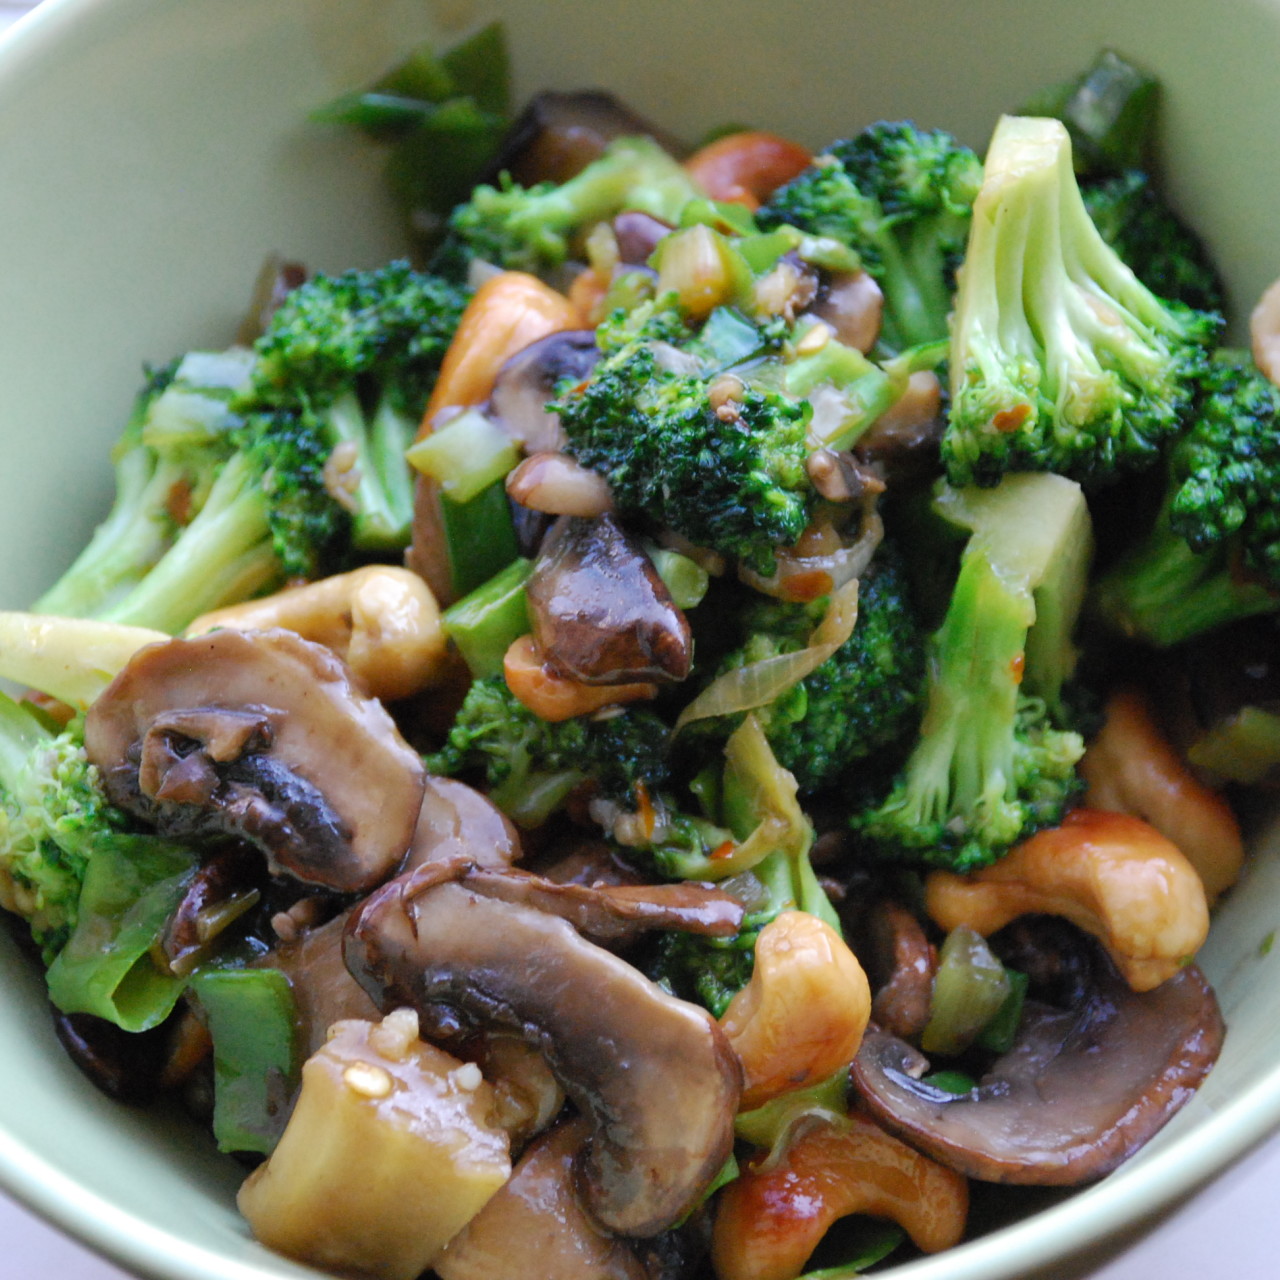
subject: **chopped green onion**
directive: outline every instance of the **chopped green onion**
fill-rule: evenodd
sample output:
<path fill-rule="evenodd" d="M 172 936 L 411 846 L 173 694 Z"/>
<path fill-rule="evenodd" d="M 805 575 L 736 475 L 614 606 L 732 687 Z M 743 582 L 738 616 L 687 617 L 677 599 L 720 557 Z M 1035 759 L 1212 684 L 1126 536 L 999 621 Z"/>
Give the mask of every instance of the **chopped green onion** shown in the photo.
<path fill-rule="evenodd" d="M 525 586 L 532 568 L 532 560 L 518 558 L 488 581 L 446 610 L 442 616 L 445 631 L 457 647 L 473 676 L 481 678 L 503 674 L 503 658 L 511 644 L 530 629 Z"/>
<path fill-rule="evenodd" d="M 502 479 L 519 461 L 519 450 L 510 435 L 477 408 L 464 412 L 416 442 L 408 450 L 405 457 L 416 470 L 435 479 L 447 497 L 458 503 L 467 503 L 493 483 Z"/>

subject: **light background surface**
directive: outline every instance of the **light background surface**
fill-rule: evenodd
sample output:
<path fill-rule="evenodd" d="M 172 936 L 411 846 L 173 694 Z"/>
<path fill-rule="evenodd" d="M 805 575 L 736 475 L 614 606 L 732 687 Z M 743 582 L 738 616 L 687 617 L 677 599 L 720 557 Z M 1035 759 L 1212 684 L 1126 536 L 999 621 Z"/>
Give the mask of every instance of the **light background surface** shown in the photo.
<path fill-rule="evenodd" d="M 1213 1280 L 1274 1280 L 1280 1273 L 1273 1226 L 1280 1204 L 1280 1137 L 1276 1135 L 1194 1195 L 1104 1249 L 1094 1251 L 1027 1280 L 1167 1280 L 1193 1276 Z M 128 1280 L 126 1273 L 88 1252 L 0 1193 L 0 1280 Z M 32 7 L 30 2 L 0 2 L 0 31 Z"/>

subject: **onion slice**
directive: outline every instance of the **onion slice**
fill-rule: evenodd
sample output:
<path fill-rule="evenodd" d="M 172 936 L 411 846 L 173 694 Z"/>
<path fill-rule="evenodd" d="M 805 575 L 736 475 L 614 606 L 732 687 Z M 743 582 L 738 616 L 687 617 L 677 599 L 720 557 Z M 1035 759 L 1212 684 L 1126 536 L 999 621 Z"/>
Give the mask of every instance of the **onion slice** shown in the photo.
<path fill-rule="evenodd" d="M 850 637 L 857 619 L 859 578 L 854 577 L 838 587 L 831 596 L 827 610 L 803 649 L 792 653 L 776 655 L 725 673 L 717 678 L 684 708 L 676 722 L 674 732 L 697 720 L 748 711 L 768 704 L 812 672 L 836 652 Z"/>

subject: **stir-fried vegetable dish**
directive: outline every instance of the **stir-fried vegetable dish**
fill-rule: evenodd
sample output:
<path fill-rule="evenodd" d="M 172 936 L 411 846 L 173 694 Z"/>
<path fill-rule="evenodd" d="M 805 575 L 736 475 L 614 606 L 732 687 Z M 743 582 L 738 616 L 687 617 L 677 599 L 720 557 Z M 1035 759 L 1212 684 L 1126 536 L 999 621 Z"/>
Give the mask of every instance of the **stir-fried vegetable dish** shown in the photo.
<path fill-rule="evenodd" d="M 862 121 L 817 151 L 764 131 L 734 131 L 689 148 L 602 93 L 543 94 L 508 120 L 501 32 L 491 28 L 439 59 L 422 49 L 378 84 L 320 110 L 315 129 L 362 128 L 385 151 L 416 258 L 332 275 L 271 261 L 237 340 L 150 368 L 114 451 L 115 505 L 79 556 L 28 612 L 0 613 L 0 674 L 31 692 L 0 700 L 0 897 L 45 971 L 59 1039 L 98 1086 L 133 1102 L 176 1096 L 250 1167 L 238 1204 L 259 1241 L 319 1268 L 382 1280 L 778 1280 L 840 1276 L 964 1240 L 972 1183 L 1067 1187 L 1105 1176 L 1163 1127 L 1214 1066 L 1225 1025 L 1195 956 L 1245 860 L 1234 794 L 1280 778 L 1280 691 L 1271 688 L 1280 594 L 1280 299 L 1258 306 L 1251 350 L 1224 347 L 1223 290 L 1206 249 L 1166 202 L 1151 159 L 1157 83 L 1116 54 L 998 121 L 981 154 L 932 123 Z"/>

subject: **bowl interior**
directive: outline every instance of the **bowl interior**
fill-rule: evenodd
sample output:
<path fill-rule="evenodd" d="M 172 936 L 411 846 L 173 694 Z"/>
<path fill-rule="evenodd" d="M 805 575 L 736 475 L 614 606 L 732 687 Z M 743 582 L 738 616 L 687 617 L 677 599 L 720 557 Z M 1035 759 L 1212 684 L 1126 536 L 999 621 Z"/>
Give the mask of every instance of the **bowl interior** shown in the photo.
<path fill-rule="evenodd" d="M 689 140 L 722 121 L 754 122 L 818 145 L 875 119 L 911 116 L 982 148 L 998 113 L 1081 68 L 1101 46 L 1114 46 L 1158 72 L 1165 83 L 1163 149 L 1172 198 L 1215 247 L 1237 308 L 1246 308 L 1280 267 L 1271 227 L 1280 189 L 1270 127 L 1279 106 L 1280 6 L 1258 0 L 1083 1 L 1065 10 L 1053 0 L 983 0 L 958 10 L 944 0 L 809 0 L 802 8 L 748 0 L 574 3 L 570 0 L 271 0 L 50 0 L 0 45 L 0 274 L 4 340 L 0 345 L 0 546 L 0 606 L 21 608 L 60 571 L 106 509 L 111 483 L 106 459 L 145 362 L 230 339 L 261 259 L 273 250 L 328 271 L 387 260 L 403 247 L 379 185 L 379 156 L 344 136 L 306 123 L 308 109 L 373 77 L 424 35 L 448 39 L 497 14 L 506 21 L 520 91 L 604 85 Z M 254 1280 L 311 1274 L 255 1246 L 233 1209 L 239 1173 L 182 1119 L 126 1109 L 99 1097 L 55 1046 L 39 983 L 7 938 L 0 936 L 0 1183 L 129 1268 L 172 1280 Z M 1263 832 L 1247 881 L 1223 906 L 1203 958 L 1231 1026 L 1222 1062 L 1191 1105 L 1144 1153 L 1101 1185 L 943 1256 L 906 1265 L 893 1274 L 951 1280 L 1022 1275 L 1152 1210 L 1215 1170 L 1280 1120 L 1280 954 L 1269 946 L 1280 905 L 1280 836 Z"/>

